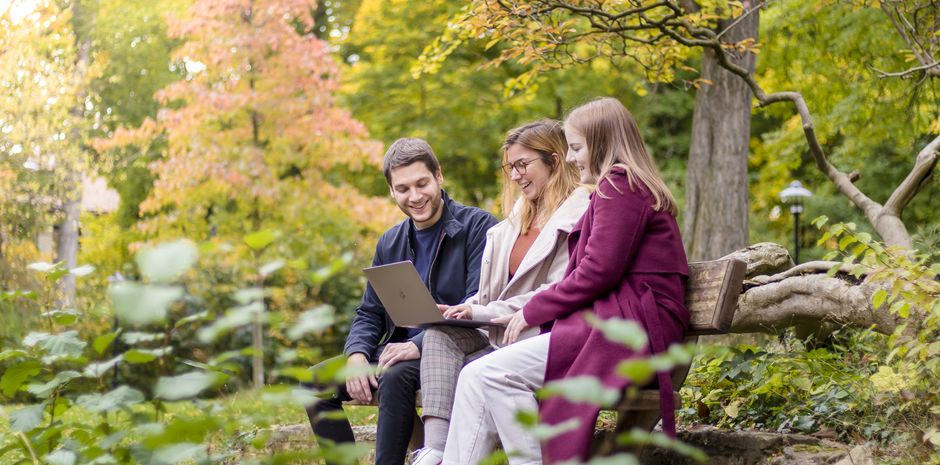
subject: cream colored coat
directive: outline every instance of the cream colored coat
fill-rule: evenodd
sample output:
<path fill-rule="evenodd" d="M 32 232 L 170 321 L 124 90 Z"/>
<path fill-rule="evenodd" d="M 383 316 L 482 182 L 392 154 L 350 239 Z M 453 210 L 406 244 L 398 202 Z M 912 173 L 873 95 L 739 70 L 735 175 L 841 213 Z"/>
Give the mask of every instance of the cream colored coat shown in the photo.
<path fill-rule="evenodd" d="M 507 219 L 502 221 L 488 230 L 482 260 L 478 293 L 466 300 L 472 307 L 472 319 L 480 321 L 488 321 L 499 316 L 508 315 L 520 310 L 535 294 L 563 278 L 569 259 L 567 237 L 588 206 L 589 200 L 589 190 L 580 186 L 562 203 L 545 224 L 534 242 L 525 255 L 513 277 L 509 280 L 509 261 L 510 253 L 520 233 L 521 225 Z M 492 327 L 489 333 L 491 345 L 500 348 L 503 332 L 502 328 Z M 537 335 L 540 329 L 536 327 L 527 330 L 520 335 L 520 339 Z M 514 208 L 515 213 L 525 199 L 520 199 Z"/>

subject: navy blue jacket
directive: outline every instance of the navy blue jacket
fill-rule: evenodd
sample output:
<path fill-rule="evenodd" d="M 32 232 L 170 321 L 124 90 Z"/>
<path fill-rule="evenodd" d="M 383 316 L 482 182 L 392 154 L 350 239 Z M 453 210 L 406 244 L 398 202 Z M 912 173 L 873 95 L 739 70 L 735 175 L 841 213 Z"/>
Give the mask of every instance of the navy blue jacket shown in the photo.
<path fill-rule="evenodd" d="M 492 215 L 478 208 L 466 206 L 452 200 L 445 192 L 443 196 L 444 210 L 440 219 L 443 223 L 442 236 L 437 253 L 430 266 L 428 286 L 436 303 L 451 305 L 459 304 L 478 292 L 481 258 L 485 243 L 486 231 L 498 222 Z M 346 340 L 344 352 L 347 356 L 361 352 L 373 363 L 377 347 L 388 342 L 405 342 L 391 339 L 395 326 L 369 283 L 366 289 Z M 415 227 L 409 217 L 385 232 L 378 242 L 372 263 L 375 266 L 409 260 L 415 261 L 411 239 Z M 423 331 L 410 339 L 421 351 Z"/>

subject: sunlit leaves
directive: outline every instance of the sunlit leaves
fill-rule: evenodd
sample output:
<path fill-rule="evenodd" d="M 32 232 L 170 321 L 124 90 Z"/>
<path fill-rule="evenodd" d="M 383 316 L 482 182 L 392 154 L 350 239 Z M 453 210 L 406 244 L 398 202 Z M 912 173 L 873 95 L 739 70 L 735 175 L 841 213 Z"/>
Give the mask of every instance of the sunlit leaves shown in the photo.
<path fill-rule="evenodd" d="M 152 248 L 143 249 L 135 256 L 140 271 L 147 280 L 157 283 L 168 283 L 190 268 L 195 262 L 197 258 L 197 251 L 195 246 L 192 242 L 183 240 L 172 242 L 164 243 Z"/>
<path fill-rule="evenodd" d="M 163 377 L 159 378 L 154 389 L 155 396 L 166 400 L 180 400 L 194 397 L 206 390 L 224 381 L 228 377 L 220 373 L 200 371 L 195 371 L 181 375 L 170 377 Z"/>
<path fill-rule="evenodd" d="M 310 333 L 318 333 L 331 326 L 334 321 L 334 310 L 331 306 L 322 305 L 310 310 L 303 312 L 296 323 L 287 331 L 287 335 L 293 340 L 298 340 Z"/>
<path fill-rule="evenodd" d="M 76 404 L 86 409 L 91 412 L 108 412 L 127 408 L 140 403 L 145 400 L 143 393 L 127 386 L 119 386 L 113 390 L 102 394 L 96 393 L 79 396 L 76 400 Z"/>
<path fill-rule="evenodd" d="M 22 384 L 31 377 L 36 375 L 40 372 L 41 368 L 40 364 L 33 360 L 30 360 L 15 364 L 6 368 L 0 380 L 0 388 L 6 397 L 12 397 Z"/>
<path fill-rule="evenodd" d="M 609 407 L 615 404 L 621 393 L 619 389 L 608 388 L 604 386 L 598 378 L 593 376 L 575 376 L 547 383 L 538 394 L 543 398 L 547 397 L 560 396 L 573 403 L 587 403 L 604 407 Z"/>
<path fill-rule="evenodd" d="M 28 432 L 38 427 L 42 423 L 45 404 L 34 404 L 14 411 L 9 414 L 10 427 L 13 431 L 24 432 Z"/>
<path fill-rule="evenodd" d="M 124 325 L 139 326 L 164 322 L 167 316 L 168 307 L 183 296 L 183 288 L 178 286 L 169 286 L 147 285 L 129 282 L 116 283 L 108 290 L 113 303 L 115 314 Z"/>

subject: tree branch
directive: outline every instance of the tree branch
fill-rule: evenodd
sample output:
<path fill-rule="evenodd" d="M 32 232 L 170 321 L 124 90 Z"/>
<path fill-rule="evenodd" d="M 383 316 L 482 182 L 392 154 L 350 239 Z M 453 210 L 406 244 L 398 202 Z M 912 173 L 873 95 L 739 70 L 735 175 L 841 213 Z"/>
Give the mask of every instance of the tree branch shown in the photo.
<path fill-rule="evenodd" d="M 809 275 L 789 277 L 781 281 L 750 288 L 740 298 L 731 329 L 731 333 L 764 332 L 775 333 L 789 327 L 818 327 L 820 321 L 865 328 L 874 326 L 874 331 L 884 334 L 891 334 L 900 323 L 897 317 L 886 309 L 876 310 L 870 305 L 870 297 L 876 288 L 868 284 L 856 285 L 841 279 L 813 274 Z"/>
<path fill-rule="evenodd" d="M 940 157 L 940 136 L 938 136 L 920 151 L 916 159 L 914 166 L 911 171 L 905 179 L 894 191 L 884 206 L 885 212 L 899 217 L 904 209 L 917 194 L 923 186 L 925 180 L 929 178 Z"/>
<path fill-rule="evenodd" d="M 940 60 L 903 71 L 899 72 L 885 72 L 873 67 L 871 69 L 878 73 L 880 78 L 885 78 L 896 77 L 905 78 L 915 73 L 922 72 L 929 76 L 936 76 L 940 77 Z"/>

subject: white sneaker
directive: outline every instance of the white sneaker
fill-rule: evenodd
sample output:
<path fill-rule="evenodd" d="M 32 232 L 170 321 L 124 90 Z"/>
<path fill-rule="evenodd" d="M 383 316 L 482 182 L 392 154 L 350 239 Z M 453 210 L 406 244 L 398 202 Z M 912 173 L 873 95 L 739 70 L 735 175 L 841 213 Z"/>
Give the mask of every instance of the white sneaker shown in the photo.
<path fill-rule="evenodd" d="M 417 450 L 412 453 L 411 465 L 441 465 L 443 457 L 443 452 L 429 447 L 425 447 Z"/>

